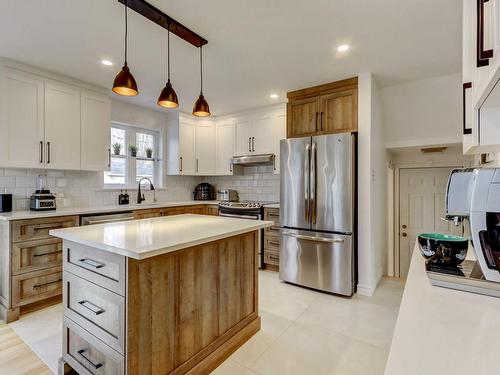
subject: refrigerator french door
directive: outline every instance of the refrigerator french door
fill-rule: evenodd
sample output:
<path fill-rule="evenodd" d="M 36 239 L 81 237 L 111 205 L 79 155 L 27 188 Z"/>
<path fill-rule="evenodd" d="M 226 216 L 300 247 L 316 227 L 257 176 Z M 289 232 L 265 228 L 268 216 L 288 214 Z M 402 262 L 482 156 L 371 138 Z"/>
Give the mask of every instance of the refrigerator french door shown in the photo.
<path fill-rule="evenodd" d="M 280 146 L 281 164 L 280 224 L 282 228 L 280 250 L 280 280 L 325 291 L 351 296 L 355 289 L 355 242 L 353 238 L 354 233 L 355 185 L 355 135 L 349 133 L 281 140 Z"/>

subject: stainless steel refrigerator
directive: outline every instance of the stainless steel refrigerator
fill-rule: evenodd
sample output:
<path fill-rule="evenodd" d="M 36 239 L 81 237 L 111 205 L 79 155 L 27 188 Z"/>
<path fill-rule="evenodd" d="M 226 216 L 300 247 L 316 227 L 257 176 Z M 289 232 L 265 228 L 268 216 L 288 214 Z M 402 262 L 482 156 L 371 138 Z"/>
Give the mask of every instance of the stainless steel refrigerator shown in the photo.
<path fill-rule="evenodd" d="M 326 135 L 282 140 L 280 146 L 281 157 L 280 212 L 281 239 L 280 244 L 280 279 L 292 283 L 329 292 L 350 296 L 355 293 L 356 277 L 355 250 L 355 202 L 356 182 L 355 173 L 356 135 L 349 133 Z"/>

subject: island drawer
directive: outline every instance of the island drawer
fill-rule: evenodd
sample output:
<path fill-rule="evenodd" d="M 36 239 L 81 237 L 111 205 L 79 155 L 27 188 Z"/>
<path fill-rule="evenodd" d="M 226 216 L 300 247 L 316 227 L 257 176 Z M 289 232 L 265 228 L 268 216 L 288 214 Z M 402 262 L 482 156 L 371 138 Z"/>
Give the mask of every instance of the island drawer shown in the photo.
<path fill-rule="evenodd" d="M 280 237 L 269 236 L 265 236 L 264 241 L 264 245 L 265 249 L 267 249 L 275 251 L 279 251 L 280 239 Z"/>
<path fill-rule="evenodd" d="M 124 367 L 125 363 L 123 356 L 92 335 L 70 319 L 64 316 L 63 325 L 63 358 L 78 374 L 85 375 L 120 375 L 125 373 Z"/>
<path fill-rule="evenodd" d="M 115 293 L 100 287 L 84 279 L 78 277 L 68 272 L 64 272 L 63 279 L 63 294 L 64 314 L 82 327 L 114 349 L 123 354 L 125 345 L 125 298 Z"/>
<path fill-rule="evenodd" d="M 280 218 L 279 209 L 273 208 L 265 208 L 264 211 L 264 220 L 269 221 L 275 221 L 273 222 L 277 225 L 279 225 Z"/>
<path fill-rule="evenodd" d="M 265 249 L 264 252 L 264 263 L 273 265 L 278 266 L 279 266 L 279 251 L 272 251 Z"/>
<path fill-rule="evenodd" d="M 12 222 L 12 242 L 24 241 L 51 238 L 48 231 L 56 229 L 72 227 L 79 225 L 79 216 L 64 216 L 66 217 L 45 218 L 37 219 L 17 220 Z"/>
<path fill-rule="evenodd" d="M 52 297 L 60 295 L 62 291 L 62 273 L 61 267 L 55 267 L 49 269 L 21 274 L 12 277 L 12 300 L 14 306 L 21 306 L 35 302 Z"/>
<path fill-rule="evenodd" d="M 121 295 L 125 297 L 126 257 L 112 253 L 69 241 L 64 240 L 63 247 L 63 266 L 65 270 L 89 281 Z"/>
<path fill-rule="evenodd" d="M 13 243 L 11 253 L 11 270 L 13 275 L 25 273 L 62 265 L 62 240 L 55 238 L 50 238 L 41 240 Z"/>

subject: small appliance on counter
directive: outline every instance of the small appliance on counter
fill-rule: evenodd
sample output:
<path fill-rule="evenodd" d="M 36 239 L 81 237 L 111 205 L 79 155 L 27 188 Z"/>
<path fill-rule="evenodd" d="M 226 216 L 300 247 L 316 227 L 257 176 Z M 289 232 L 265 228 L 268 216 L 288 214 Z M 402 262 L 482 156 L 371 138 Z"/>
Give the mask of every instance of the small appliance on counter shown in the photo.
<path fill-rule="evenodd" d="M 56 210 L 56 199 L 55 195 L 51 193 L 49 189 L 46 188 L 46 175 L 38 175 L 37 188 L 31 196 L 30 201 L 30 210 L 37 211 Z"/>
<path fill-rule="evenodd" d="M 123 190 L 121 190 L 118 199 L 118 204 L 121 205 L 128 205 L 129 203 L 129 195 L 126 189 L 124 193 Z"/>
<path fill-rule="evenodd" d="M 194 200 L 215 200 L 215 190 L 213 186 L 211 184 L 207 183 L 200 183 L 195 187 L 194 196 Z"/>
<path fill-rule="evenodd" d="M 239 201 L 239 196 L 237 191 L 236 190 L 228 189 L 218 190 L 218 200 L 220 201 L 231 202 L 235 202 Z"/>
<path fill-rule="evenodd" d="M 12 194 L 5 193 L 1 193 L 0 196 L 0 213 L 4 213 L 11 212 L 12 210 Z"/>

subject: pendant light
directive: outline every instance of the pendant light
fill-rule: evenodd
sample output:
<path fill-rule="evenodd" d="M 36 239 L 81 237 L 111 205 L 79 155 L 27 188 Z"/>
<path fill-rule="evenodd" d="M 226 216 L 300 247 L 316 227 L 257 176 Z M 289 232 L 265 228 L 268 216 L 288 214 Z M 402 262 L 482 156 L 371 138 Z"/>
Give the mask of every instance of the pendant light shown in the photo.
<path fill-rule="evenodd" d="M 171 84 L 170 79 L 170 24 L 168 24 L 167 27 L 167 81 L 166 85 L 161 92 L 157 102 L 158 105 L 165 108 L 177 108 L 179 104 L 178 103 L 178 99 L 176 94 Z"/>
<path fill-rule="evenodd" d="M 202 50 L 202 46 L 200 42 L 200 76 L 201 86 L 200 95 L 196 102 L 195 103 L 193 109 L 193 115 L 199 117 L 205 117 L 210 116 L 210 113 L 209 106 L 203 95 L 203 69 Z"/>
<path fill-rule="evenodd" d="M 124 65 L 121 70 L 117 75 L 114 80 L 112 91 L 119 95 L 128 96 L 134 96 L 138 95 L 138 91 L 136 82 L 134 78 L 130 72 L 129 68 L 127 64 L 127 38 L 128 30 L 127 7 L 127 0 L 124 4 L 125 6 L 125 58 Z"/>

